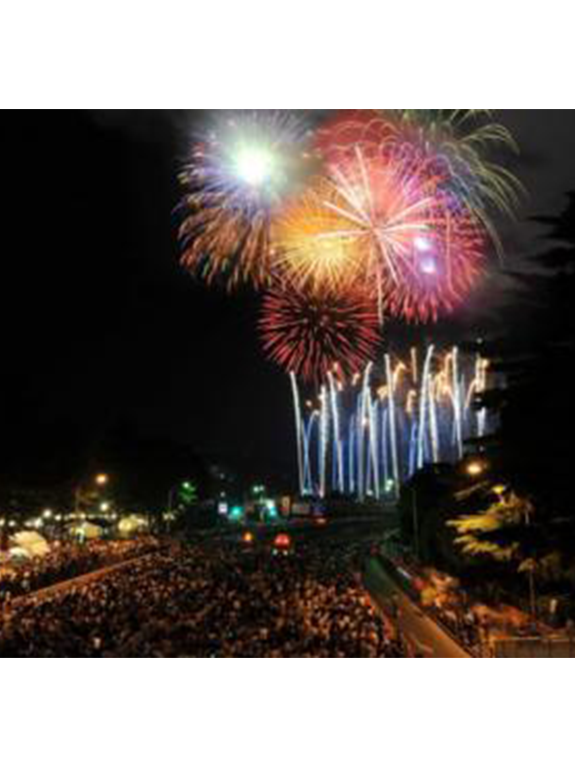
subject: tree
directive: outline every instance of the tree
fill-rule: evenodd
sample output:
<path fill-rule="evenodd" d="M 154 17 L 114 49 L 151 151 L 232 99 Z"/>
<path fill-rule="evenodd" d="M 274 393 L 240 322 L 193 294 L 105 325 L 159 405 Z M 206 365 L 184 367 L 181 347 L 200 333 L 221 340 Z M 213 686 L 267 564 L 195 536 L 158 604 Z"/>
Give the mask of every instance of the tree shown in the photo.
<path fill-rule="evenodd" d="M 537 614 L 535 581 L 557 584 L 568 575 L 564 555 L 559 546 L 557 536 L 553 534 L 553 528 L 548 526 L 545 519 L 539 521 L 533 504 L 529 499 L 510 493 L 499 493 L 497 499 L 486 508 L 480 509 L 477 513 L 460 516 L 448 522 L 448 526 L 455 529 L 457 535 L 455 542 L 461 549 L 462 554 L 473 557 L 483 557 L 512 567 L 514 572 L 527 575 L 531 614 Z"/>
<path fill-rule="evenodd" d="M 532 504 L 528 500 L 519 498 L 512 493 L 505 497 L 501 496 L 492 504 L 474 514 L 461 516 L 448 522 L 448 527 L 454 528 L 458 534 L 454 542 L 460 546 L 463 554 L 474 556 L 488 556 L 499 562 L 510 562 L 520 557 L 523 528 L 529 521 L 534 511 Z"/>
<path fill-rule="evenodd" d="M 499 385 L 484 395 L 478 404 L 496 412 L 500 425 L 498 433 L 483 444 L 495 472 L 512 486 L 520 497 L 530 497 L 536 508 L 539 525 L 554 526 L 559 518 L 565 523 L 570 519 L 571 533 L 568 540 L 575 542 L 575 514 L 573 510 L 573 424 L 575 420 L 575 402 L 571 372 L 575 367 L 575 193 L 571 193 L 567 210 L 557 217 L 536 219 L 547 227 L 549 246 L 532 261 L 528 269 L 513 274 L 515 285 L 509 305 L 499 312 L 487 349 L 494 373 L 500 374 Z M 570 548 L 575 557 L 575 545 Z"/>

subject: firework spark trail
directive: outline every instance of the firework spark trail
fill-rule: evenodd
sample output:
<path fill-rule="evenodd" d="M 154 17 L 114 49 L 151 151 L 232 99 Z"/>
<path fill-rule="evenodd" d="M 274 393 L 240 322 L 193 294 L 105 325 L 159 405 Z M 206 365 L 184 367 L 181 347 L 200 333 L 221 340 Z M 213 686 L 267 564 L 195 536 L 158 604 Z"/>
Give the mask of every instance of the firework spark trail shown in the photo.
<path fill-rule="evenodd" d="M 417 465 L 418 469 L 423 468 L 424 464 L 425 431 L 427 410 L 427 399 L 429 395 L 429 384 L 430 368 L 435 348 L 431 345 L 428 349 L 423 370 L 422 385 L 422 393 L 420 399 L 419 424 L 418 433 L 418 454 Z"/>
<path fill-rule="evenodd" d="M 433 381 L 429 380 L 429 391 L 427 397 L 429 416 L 429 432 L 431 447 L 432 460 L 435 464 L 439 462 L 439 457 L 440 453 L 439 448 L 438 419 L 437 421 L 437 400 L 433 390 Z"/>
<path fill-rule="evenodd" d="M 386 378 L 388 390 L 389 406 L 390 440 L 393 479 L 395 491 L 398 492 L 400 483 L 396 421 L 395 381 L 392 372 L 391 358 L 389 354 L 385 354 L 385 360 Z"/>
<path fill-rule="evenodd" d="M 374 497 L 379 500 L 381 491 L 379 467 L 378 456 L 378 423 L 379 403 L 377 400 L 372 403 L 370 410 L 370 453 L 372 468 L 372 483 Z"/>
<path fill-rule="evenodd" d="M 299 391 L 297 381 L 295 374 L 290 373 L 290 377 L 292 388 L 296 425 L 297 454 L 298 464 L 298 471 L 300 494 L 305 496 L 305 483 L 304 460 L 303 430 L 302 427 L 303 421 Z"/>
<path fill-rule="evenodd" d="M 352 496 L 355 492 L 355 470 L 354 466 L 355 448 L 355 432 L 356 428 L 355 419 L 355 415 L 352 415 L 349 422 L 348 439 L 348 467 L 349 474 L 348 481 L 349 491 Z"/>
<path fill-rule="evenodd" d="M 382 410 L 381 439 L 381 446 L 382 462 L 384 483 L 384 487 L 387 489 L 390 477 L 388 457 L 388 442 L 387 438 L 388 432 L 389 408 L 387 407 Z"/>
<path fill-rule="evenodd" d="M 460 460 L 463 456 L 463 443 L 462 424 L 461 401 L 461 383 L 459 377 L 459 350 L 455 346 L 452 351 L 452 397 L 454 413 L 454 419 L 455 439 L 458 457 Z"/>
<path fill-rule="evenodd" d="M 480 357 L 472 363 L 474 373 L 467 388 L 465 372 L 471 364 L 463 361 L 457 348 L 443 355 L 437 354 L 434 347 L 429 347 L 423 358 L 423 367 L 414 375 L 410 365 L 394 363 L 390 354 L 385 355 L 381 371 L 370 365 L 346 387 L 333 378 L 320 397 L 320 409 L 312 412 L 304 429 L 304 471 L 306 491 L 313 487 L 325 494 L 327 490 L 328 455 L 331 455 L 332 491 L 340 493 L 346 491 L 362 500 L 367 497 L 397 497 L 402 482 L 428 462 L 459 461 L 466 439 L 487 433 L 488 422 L 473 412 L 474 395 L 487 388 L 487 362 Z M 318 482 L 313 481 L 312 447 L 316 439 L 317 443 Z M 371 391 L 378 376 L 384 384 Z M 456 436 L 461 428 L 461 442 Z M 325 447 L 329 441 L 331 452 Z M 416 389 L 415 379 L 420 382 Z"/>
<path fill-rule="evenodd" d="M 344 468 L 343 449 L 340 426 L 340 424 L 337 385 L 333 374 L 331 370 L 328 376 L 333 424 L 335 465 L 336 473 L 336 481 L 339 492 L 343 494 L 345 491 L 345 475 Z"/>
<path fill-rule="evenodd" d="M 374 365 L 371 362 L 367 367 L 364 374 L 363 381 L 359 421 L 359 435 L 360 439 L 358 461 L 360 468 L 360 472 L 358 480 L 360 491 L 360 497 L 364 499 L 367 489 L 366 481 L 365 462 L 364 435 L 368 432 L 369 427 L 368 412 L 370 397 L 370 391 L 371 373 Z"/>
<path fill-rule="evenodd" d="M 320 438 L 319 442 L 320 448 L 320 498 L 325 498 L 327 490 L 326 479 L 327 481 L 327 462 L 329 434 L 329 407 L 327 390 L 324 385 L 321 390 L 320 397 L 321 406 L 320 411 Z"/>
<path fill-rule="evenodd" d="M 318 414 L 315 410 L 311 415 L 308 422 L 307 427 L 304 432 L 305 442 L 304 440 L 305 456 L 305 470 L 304 474 L 305 476 L 304 491 L 303 495 L 314 495 L 314 489 L 311 456 L 311 447 L 314 427 L 318 418 Z"/>
<path fill-rule="evenodd" d="M 487 387 L 487 381 L 488 361 L 483 359 L 478 354 L 476 365 L 476 387 L 475 392 L 477 396 L 485 392 Z M 487 412 L 484 407 L 477 412 L 478 434 L 479 437 L 484 437 L 486 430 L 486 422 Z"/>

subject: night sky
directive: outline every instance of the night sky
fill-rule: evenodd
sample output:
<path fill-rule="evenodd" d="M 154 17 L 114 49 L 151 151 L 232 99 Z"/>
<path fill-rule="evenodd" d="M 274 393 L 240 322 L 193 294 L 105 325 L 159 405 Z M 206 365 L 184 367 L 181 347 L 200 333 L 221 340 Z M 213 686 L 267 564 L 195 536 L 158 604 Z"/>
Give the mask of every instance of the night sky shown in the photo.
<path fill-rule="evenodd" d="M 249 292 L 231 297 L 194 281 L 179 268 L 176 235 L 179 190 L 176 177 L 192 127 L 203 117 L 201 112 L 32 112 L 4 112 L 2 123 L 3 245 L 0 286 L 3 338 L 0 377 L 0 474 L 16 464 L 39 472 L 55 448 L 96 441 L 122 423 L 143 436 L 165 437 L 191 446 L 197 451 L 250 462 L 266 476 L 289 476 L 293 469 L 292 412 L 287 378 L 262 358 L 256 330 L 257 301 Z M 570 161 L 575 145 L 575 113 L 571 111 L 501 111 L 496 116 L 513 130 L 523 151 L 515 169 L 530 192 L 521 217 L 558 212 L 563 206 L 562 194 L 575 187 L 575 165 Z M 460 317 L 442 327 L 438 333 L 480 332 L 484 317 L 513 297 L 496 288 L 506 282 L 493 275 Z M 521 223 L 505 229 L 508 254 L 507 268 L 529 265 L 528 256 L 537 250 L 537 226 Z M 435 332 L 429 328 L 418 332 L 428 338 Z"/>

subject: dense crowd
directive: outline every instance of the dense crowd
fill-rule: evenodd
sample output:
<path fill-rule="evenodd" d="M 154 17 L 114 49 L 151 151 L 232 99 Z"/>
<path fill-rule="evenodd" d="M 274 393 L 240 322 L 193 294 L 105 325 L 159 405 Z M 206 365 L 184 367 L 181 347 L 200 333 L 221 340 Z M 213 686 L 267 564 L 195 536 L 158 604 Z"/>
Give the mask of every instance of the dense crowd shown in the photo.
<path fill-rule="evenodd" d="M 52 544 L 52 548 L 46 556 L 34 558 L 17 563 L 6 564 L 0 567 L 0 607 L 14 599 L 61 582 L 125 560 L 156 549 L 158 544 L 151 536 L 134 540 L 116 541 L 93 541 L 83 544 L 68 542 Z"/>
<path fill-rule="evenodd" d="M 353 544 L 302 543 L 290 556 L 274 556 L 267 547 L 249 549 L 226 541 L 201 545 L 188 545 L 153 554 L 108 574 L 91 583 L 41 599 L 32 596 L 5 611 L 0 626 L 0 656 L 134 657 L 395 657 L 403 655 L 402 647 L 387 635 L 385 625 L 373 609 L 359 581 L 359 548 Z"/>

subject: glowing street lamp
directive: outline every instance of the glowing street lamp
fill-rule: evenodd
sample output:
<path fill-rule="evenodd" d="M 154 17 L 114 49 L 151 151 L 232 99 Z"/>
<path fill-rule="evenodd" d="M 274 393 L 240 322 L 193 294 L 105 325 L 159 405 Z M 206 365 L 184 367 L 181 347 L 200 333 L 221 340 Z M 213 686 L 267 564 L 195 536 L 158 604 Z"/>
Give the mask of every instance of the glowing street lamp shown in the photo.
<path fill-rule="evenodd" d="M 471 477 L 476 477 L 480 476 L 485 472 L 486 468 L 485 464 L 478 460 L 471 462 L 467 464 L 466 469 L 466 473 Z"/>
<path fill-rule="evenodd" d="M 82 493 L 83 488 L 81 483 L 75 487 L 74 494 L 74 514 L 77 519 L 80 516 L 81 508 L 83 502 Z M 110 479 L 108 474 L 104 473 L 99 473 L 93 477 L 92 483 L 99 488 L 103 488 L 108 484 Z"/>

